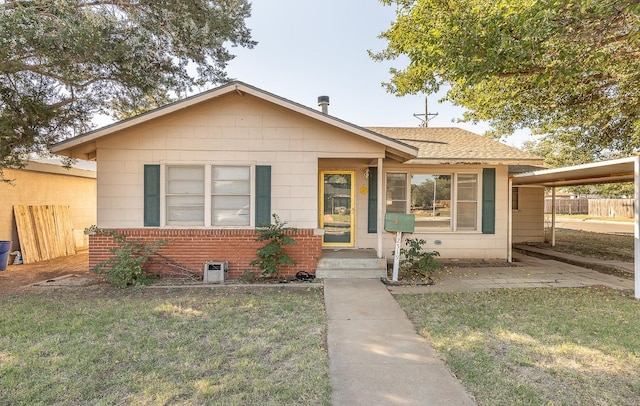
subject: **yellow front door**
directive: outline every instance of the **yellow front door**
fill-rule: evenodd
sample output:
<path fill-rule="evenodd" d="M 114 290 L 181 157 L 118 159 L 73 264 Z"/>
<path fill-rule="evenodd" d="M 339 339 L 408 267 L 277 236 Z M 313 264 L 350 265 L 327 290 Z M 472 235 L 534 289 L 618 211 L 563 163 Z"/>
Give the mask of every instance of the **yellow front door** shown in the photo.
<path fill-rule="evenodd" d="M 320 227 L 324 229 L 323 245 L 329 247 L 353 247 L 355 239 L 355 197 L 354 188 L 355 172 L 351 171 L 322 171 L 320 182 L 321 187 L 320 200 Z"/>

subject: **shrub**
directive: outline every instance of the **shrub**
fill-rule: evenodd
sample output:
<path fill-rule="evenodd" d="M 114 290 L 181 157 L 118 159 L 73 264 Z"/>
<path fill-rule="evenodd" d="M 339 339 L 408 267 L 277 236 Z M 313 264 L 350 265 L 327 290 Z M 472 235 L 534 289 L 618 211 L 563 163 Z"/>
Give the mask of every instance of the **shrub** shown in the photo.
<path fill-rule="evenodd" d="M 293 245 L 297 243 L 290 235 L 286 234 L 286 230 L 296 230 L 293 228 L 285 227 L 286 223 L 280 221 L 278 215 L 274 213 L 272 216 L 274 220 L 273 224 L 261 226 L 256 229 L 259 236 L 255 241 L 268 241 L 265 245 L 257 251 L 257 259 L 251 262 L 251 265 L 259 267 L 262 271 L 262 276 L 277 276 L 281 266 L 288 265 L 295 265 L 296 263 L 284 250 L 284 245 Z"/>
<path fill-rule="evenodd" d="M 150 244 L 137 240 L 128 240 L 125 236 L 114 231 L 107 232 L 95 228 L 92 230 L 98 233 L 110 235 L 118 245 L 111 249 L 112 257 L 94 266 L 91 271 L 96 274 L 103 275 L 106 281 L 119 288 L 123 288 L 130 285 L 141 285 L 149 283 L 153 279 L 146 275 L 145 265 L 151 255 L 155 255 L 157 250 L 161 245 L 165 244 L 165 240 L 159 240 Z"/>
<path fill-rule="evenodd" d="M 406 247 L 402 247 L 400 250 L 400 266 L 403 270 L 416 272 L 422 276 L 428 276 L 436 269 L 442 269 L 444 265 L 435 260 L 435 257 L 439 256 L 439 252 L 435 251 L 423 251 L 423 247 L 426 243 L 425 239 L 411 238 L 406 238 L 405 243 Z"/>

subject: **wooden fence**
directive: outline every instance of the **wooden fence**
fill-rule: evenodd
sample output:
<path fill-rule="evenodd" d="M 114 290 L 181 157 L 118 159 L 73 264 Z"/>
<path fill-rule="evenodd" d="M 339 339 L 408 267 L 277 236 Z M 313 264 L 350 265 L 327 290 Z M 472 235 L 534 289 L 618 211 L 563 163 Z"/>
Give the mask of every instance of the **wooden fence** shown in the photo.
<path fill-rule="evenodd" d="M 23 261 L 26 264 L 68 255 L 75 254 L 75 243 L 69 206 L 55 206 L 51 205 L 33 206 L 17 206 L 13 206 Z"/>
<path fill-rule="evenodd" d="M 564 198 L 556 198 L 556 214 L 589 214 L 589 199 L 583 198 L 574 199 Z M 545 213 L 552 213 L 552 198 L 545 198 Z"/>
<path fill-rule="evenodd" d="M 578 198 L 574 199 L 564 198 L 556 198 L 556 214 L 568 214 L 572 215 L 581 214 L 587 215 L 595 217 L 630 218 L 634 217 L 634 199 L 596 199 Z M 545 198 L 545 213 L 551 213 L 552 207 L 552 198 Z"/>

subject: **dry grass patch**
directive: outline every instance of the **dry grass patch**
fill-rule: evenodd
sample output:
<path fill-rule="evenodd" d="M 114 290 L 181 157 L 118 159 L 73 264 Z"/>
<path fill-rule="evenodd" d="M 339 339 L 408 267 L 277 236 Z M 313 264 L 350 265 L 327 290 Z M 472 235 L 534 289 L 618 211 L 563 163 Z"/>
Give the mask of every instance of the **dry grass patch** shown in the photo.
<path fill-rule="evenodd" d="M 322 293 L 320 289 L 252 288 L 217 288 L 196 290 L 128 289 L 88 297 L 72 293 L 49 295 L 37 294 L 0 298 L 3 314 L 0 324 L 0 404 L 213 404 L 240 405 L 329 404 L 328 358 L 325 346 L 325 318 Z"/>
<path fill-rule="evenodd" d="M 556 231 L 556 247 L 551 247 L 549 243 L 528 243 L 527 245 L 540 247 L 554 251 L 562 252 L 581 256 L 609 260 L 616 260 L 630 262 L 634 262 L 634 239 L 633 235 L 622 235 L 599 233 L 558 228 Z"/>
<path fill-rule="evenodd" d="M 640 319 L 640 302 L 632 300 L 629 293 L 597 288 L 577 289 L 514 289 L 472 293 L 434 293 L 418 295 L 397 295 L 396 298 L 422 334 L 428 338 L 473 395 L 482 405 L 515 405 L 519 404 L 544 405 L 640 405 L 640 331 L 637 324 Z"/>

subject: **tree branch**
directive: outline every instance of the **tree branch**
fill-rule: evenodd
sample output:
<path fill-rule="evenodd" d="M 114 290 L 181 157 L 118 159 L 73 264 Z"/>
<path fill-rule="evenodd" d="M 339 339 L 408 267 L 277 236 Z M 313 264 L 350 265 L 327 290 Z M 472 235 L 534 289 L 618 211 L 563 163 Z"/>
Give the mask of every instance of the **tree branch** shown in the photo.
<path fill-rule="evenodd" d="M 104 6 L 111 5 L 123 8 L 139 8 L 141 5 L 136 5 L 129 1 L 105 1 L 97 0 L 95 1 L 85 2 L 77 5 L 80 8 L 85 7 Z M 0 8 L 6 10 L 12 10 L 21 7 L 39 6 L 39 4 L 31 0 L 5 0 L 4 3 L 0 4 Z"/>

